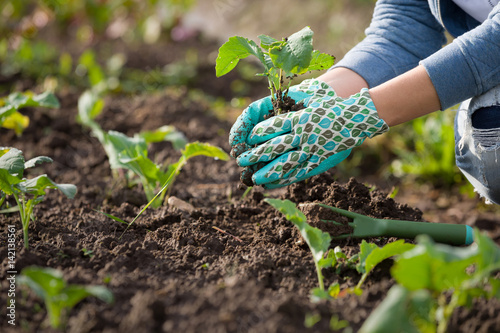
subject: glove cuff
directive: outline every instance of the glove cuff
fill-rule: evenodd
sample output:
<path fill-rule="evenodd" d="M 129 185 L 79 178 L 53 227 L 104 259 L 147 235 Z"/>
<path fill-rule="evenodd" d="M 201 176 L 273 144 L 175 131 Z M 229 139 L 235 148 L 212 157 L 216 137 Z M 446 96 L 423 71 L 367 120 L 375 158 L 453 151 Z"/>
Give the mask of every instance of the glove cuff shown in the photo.
<path fill-rule="evenodd" d="M 384 120 L 380 118 L 374 104 L 370 94 L 368 88 L 363 88 L 360 92 L 352 96 L 343 102 L 350 106 L 344 109 L 344 117 L 346 112 L 353 111 L 353 114 L 351 120 L 356 123 L 355 127 L 361 130 L 366 137 L 372 138 L 388 131 L 389 127 Z"/>

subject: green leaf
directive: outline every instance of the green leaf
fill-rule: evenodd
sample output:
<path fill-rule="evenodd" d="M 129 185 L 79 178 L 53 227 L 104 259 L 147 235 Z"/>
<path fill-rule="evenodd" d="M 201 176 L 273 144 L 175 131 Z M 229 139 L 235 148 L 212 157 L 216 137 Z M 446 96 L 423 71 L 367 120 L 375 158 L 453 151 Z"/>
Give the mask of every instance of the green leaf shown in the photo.
<path fill-rule="evenodd" d="M 119 169 L 121 168 L 130 169 L 128 165 L 120 162 L 120 159 L 124 159 L 126 157 L 131 160 L 133 160 L 140 156 L 147 157 L 148 154 L 147 149 L 147 145 L 144 139 L 138 136 L 131 138 L 120 132 L 114 131 L 109 131 L 106 135 L 106 142 L 105 147 L 111 169 Z"/>
<path fill-rule="evenodd" d="M 20 113 L 16 111 L 11 113 L 7 116 L 2 117 L 3 121 L 1 122 L 1 126 L 7 129 L 11 129 L 15 131 L 16 135 L 20 136 L 25 129 L 29 126 L 29 121 L 30 123 L 29 117 L 25 116 Z"/>
<path fill-rule="evenodd" d="M 88 90 L 83 93 L 79 99 L 78 104 L 78 108 L 80 119 L 84 124 L 88 125 L 88 120 L 92 120 L 96 118 L 102 111 L 104 106 L 104 101 L 100 98 L 99 98 L 98 94 Z"/>
<path fill-rule="evenodd" d="M 422 235 L 418 237 L 418 245 L 399 256 L 391 270 L 391 273 L 398 283 L 410 290 L 427 289 L 432 291 L 441 292 L 445 291 L 451 288 L 457 288 L 465 281 L 471 277 L 467 274 L 466 269 L 477 260 L 478 256 L 477 246 L 474 245 L 464 248 L 455 247 L 443 244 L 436 244 L 426 235 Z"/>
<path fill-rule="evenodd" d="M 4 169 L 0 169 L 0 191 L 1 191 L 8 195 L 11 195 L 15 193 L 19 192 L 15 186 L 14 186 L 22 181 L 22 179 L 18 177 L 11 175 L 8 171 Z"/>
<path fill-rule="evenodd" d="M 62 272 L 51 268 L 28 267 L 23 269 L 20 276 L 19 283 L 28 285 L 40 298 L 45 299 L 53 296 L 58 294 L 66 285 L 66 284 L 63 278 Z"/>
<path fill-rule="evenodd" d="M 32 100 L 35 104 L 31 106 L 40 106 L 50 108 L 59 108 L 60 104 L 56 96 L 52 93 L 48 91 L 32 97 Z"/>
<path fill-rule="evenodd" d="M 328 250 L 331 241 L 331 237 L 328 233 L 324 232 L 317 228 L 310 226 L 306 221 L 306 216 L 298 209 L 294 203 L 289 200 L 283 200 L 267 198 L 263 200 L 285 215 L 285 217 L 295 225 L 299 230 L 302 236 L 308 245 L 313 255 L 315 263 L 319 263 L 320 261 Z"/>
<path fill-rule="evenodd" d="M 366 242 L 363 238 L 361 245 L 360 244 L 359 260 L 358 264 L 356 266 L 357 271 L 360 273 L 364 273 L 366 272 L 365 265 L 366 260 L 370 253 L 378 247 L 376 244 Z"/>
<path fill-rule="evenodd" d="M 70 309 L 84 299 L 90 296 L 96 297 L 108 303 L 112 303 L 114 299 L 113 294 L 106 288 L 102 286 L 90 286 L 70 285 L 64 289 L 59 297 L 63 307 Z"/>
<path fill-rule="evenodd" d="M 21 150 L 14 148 L 6 147 L 8 148 L 2 147 L 3 155 L 0 156 L 0 168 L 5 170 L 12 175 L 17 177 L 22 178 L 25 166 L 25 160 Z"/>
<path fill-rule="evenodd" d="M 38 164 L 47 163 L 52 163 L 53 161 L 52 159 L 46 156 L 41 156 L 28 160 L 26 163 L 25 161 L 24 168 L 26 169 L 34 167 Z"/>
<path fill-rule="evenodd" d="M 86 50 L 81 56 L 78 62 L 87 69 L 87 73 L 91 86 L 95 86 L 102 82 L 106 79 L 101 67 L 96 61 L 94 52 L 90 50 Z"/>
<path fill-rule="evenodd" d="M 307 219 L 303 212 L 298 209 L 294 203 L 289 200 L 283 200 L 267 198 L 263 200 L 285 215 L 286 219 L 290 221 L 295 224 L 296 223 L 301 223 L 306 222 Z"/>
<path fill-rule="evenodd" d="M 312 43 L 313 31 L 308 27 L 306 27 L 301 30 L 291 35 L 284 44 L 277 44 L 268 49 L 270 56 L 275 66 L 284 70 L 287 76 L 292 76 L 295 74 L 299 75 L 307 72 L 311 61 L 313 48 Z"/>
<path fill-rule="evenodd" d="M 165 125 L 153 131 L 143 131 L 138 135 L 144 139 L 146 143 L 151 143 L 164 141 L 168 141 L 172 143 L 175 149 L 180 149 L 184 148 L 187 143 L 187 140 L 183 133 L 179 131 L 178 132 L 174 126 Z"/>
<path fill-rule="evenodd" d="M 62 328 L 64 321 L 62 317 L 64 309 L 69 310 L 86 297 L 93 296 L 109 303 L 113 302 L 113 294 L 107 288 L 100 286 L 92 286 L 68 285 L 64 279 L 61 271 L 50 268 L 43 268 L 32 266 L 22 270 L 21 274 L 18 278 L 18 283 L 26 285 L 35 292 L 38 296 L 44 300 L 52 328 Z"/>
<path fill-rule="evenodd" d="M 197 141 L 192 143 L 188 143 L 185 148 L 182 152 L 183 156 L 187 159 L 197 156 L 201 155 L 214 158 L 214 159 L 218 159 L 226 161 L 229 160 L 229 155 L 220 148 L 207 143 L 201 143 Z"/>
<path fill-rule="evenodd" d="M 335 57 L 331 55 L 314 50 L 312 54 L 311 62 L 310 62 L 308 70 L 310 71 L 315 70 L 324 70 L 329 68 L 333 65 L 335 61 Z"/>
<path fill-rule="evenodd" d="M 365 259 L 364 263 L 364 267 L 365 273 L 369 273 L 375 266 L 384 260 L 393 256 L 401 254 L 413 248 L 416 245 L 407 243 L 403 240 L 400 240 L 387 244 L 381 248 L 379 247 L 375 248 Z"/>
<path fill-rule="evenodd" d="M 477 245 L 479 254 L 477 262 L 477 272 L 485 272 L 488 274 L 496 270 L 500 269 L 500 248 L 492 239 L 487 236 L 482 234 L 478 229 L 474 229 L 474 240 Z"/>
<path fill-rule="evenodd" d="M 261 43 L 262 44 L 260 44 L 263 49 L 268 50 L 271 45 L 277 42 L 279 42 L 278 40 L 272 37 L 265 35 L 259 35 L 258 38 L 260 39 Z"/>
<path fill-rule="evenodd" d="M 256 56 L 266 69 L 267 72 L 267 66 L 265 61 L 263 52 L 255 42 L 246 38 L 238 36 L 228 38 L 230 39 L 220 47 L 218 56 L 216 60 L 216 76 L 219 77 L 224 75 L 231 71 L 238 63 L 240 59 L 243 59 L 251 55 Z"/>
<path fill-rule="evenodd" d="M 398 333 L 402 332 L 409 333 L 419 333 L 420 331 L 414 326 L 413 321 L 414 316 L 410 310 L 412 293 L 403 287 L 396 285 L 390 289 L 387 296 L 384 300 L 370 315 L 366 320 L 359 331 L 359 333 Z M 426 304 L 431 302 L 430 295 L 427 299 Z"/>
<path fill-rule="evenodd" d="M 45 189 L 57 189 L 61 191 L 64 195 L 71 199 L 76 195 L 77 189 L 75 185 L 71 184 L 58 184 L 51 180 L 48 176 L 44 174 L 34 178 L 26 180 L 17 184 L 17 187 L 23 192 L 32 194 L 36 196 L 40 196 L 45 194 Z"/>

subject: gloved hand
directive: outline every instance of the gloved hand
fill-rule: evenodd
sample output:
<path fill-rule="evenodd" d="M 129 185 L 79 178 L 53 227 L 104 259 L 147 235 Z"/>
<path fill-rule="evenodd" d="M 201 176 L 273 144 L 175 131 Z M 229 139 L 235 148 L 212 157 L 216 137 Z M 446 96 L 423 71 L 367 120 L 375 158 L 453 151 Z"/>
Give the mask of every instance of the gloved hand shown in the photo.
<path fill-rule="evenodd" d="M 254 147 L 253 145 L 249 145 L 247 141 L 248 137 L 255 125 L 264 120 L 269 114 L 273 110 L 273 106 L 271 96 L 267 96 L 250 104 L 236 120 L 231 129 L 229 137 L 229 143 L 231 147 L 230 155 L 236 158 L 242 153 Z M 295 100 L 297 104 L 302 102 L 306 107 L 311 95 L 302 90 L 298 90 L 298 86 L 289 87 L 288 96 Z"/>
<path fill-rule="evenodd" d="M 259 145 L 238 155 L 237 162 L 241 167 L 250 167 L 258 163 L 266 162 L 265 166 L 254 173 L 252 177 L 254 184 L 270 188 L 285 186 L 323 172 L 336 165 L 348 156 L 352 148 L 362 144 L 367 137 L 373 137 L 388 131 L 389 127 L 378 115 L 367 89 L 363 89 L 358 93 L 346 99 L 340 98 L 330 86 L 324 82 L 316 79 L 304 81 L 296 87 L 296 92 L 301 92 L 310 96 L 307 100 L 307 108 L 294 112 L 287 113 L 264 120 L 257 118 L 261 121 L 248 127 L 254 125 L 245 141 L 240 141 L 245 147 Z"/>

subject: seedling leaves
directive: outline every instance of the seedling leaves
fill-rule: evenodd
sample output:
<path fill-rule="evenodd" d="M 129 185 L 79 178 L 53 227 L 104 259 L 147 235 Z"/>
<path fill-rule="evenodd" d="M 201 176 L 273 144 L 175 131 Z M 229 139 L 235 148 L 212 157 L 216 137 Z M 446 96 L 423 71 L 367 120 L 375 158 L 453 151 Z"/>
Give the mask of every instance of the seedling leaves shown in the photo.
<path fill-rule="evenodd" d="M 317 70 L 324 70 L 329 68 L 333 65 L 335 61 L 335 57 L 331 55 L 314 50 L 312 53 L 312 56 L 308 71 Z"/>
<path fill-rule="evenodd" d="M 69 310 L 86 297 L 93 296 L 98 298 L 108 303 L 113 302 L 113 294 L 107 288 L 100 286 L 91 286 L 67 285 L 60 271 L 50 268 L 26 267 L 22 272 L 18 279 L 18 283 L 26 285 L 35 292 L 38 296 L 44 300 L 51 325 L 54 328 L 62 328 L 64 325 L 64 312 Z"/>
<path fill-rule="evenodd" d="M 398 283 L 410 290 L 426 289 L 441 292 L 453 288 L 458 288 L 462 282 L 469 277 L 465 269 L 475 262 L 477 253 L 477 246 L 471 246 L 464 248 L 454 247 L 442 244 L 435 244 L 427 235 L 421 235 L 418 239 L 418 245 L 401 255 L 392 268 L 391 273 Z"/>
<path fill-rule="evenodd" d="M 365 322 L 358 333 L 398 333 L 402 332 L 409 333 L 417 333 L 421 332 L 412 324 L 412 317 L 414 317 L 409 310 L 411 306 L 411 300 L 410 296 L 411 292 L 400 286 L 395 286 L 389 290 L 388 295 L 380 305 L 376 308 Z M 427 297 L 427 303 L 429 300 Z"/>
<path fill-rule="evenodd" d="M 41 196 L 46 194 L 45 189 L 57 189 L 61 191 L 66 196 L 71 199 L 76 195 L 77 189 L 75 185 L 71 184 L 58 184 L 51 180 L 48 176 L 44 174 L 31 179 L 26 180 L 18 184 L 18 186 L 23 192 L 31 194 L 37 196 Z"/>
<path fill-rule="evenodd" d="M 295 74 L 299 75 L 307 72 L 312 58 L 311 54 L 313 50 L 312 41 L 313 31 L 308 27 L 306 27 L 301 30 L 291 35 L 283 45 L 272 46 L 269 50 L 269 54 L 275 66 L 283 69 L 289 78 Z"/>
<path fill-rule="evenodd" d="M 228 73 L 238 64 L 239 60 L 252 55 L 256 56 L 264 65 L 266 63 L 263 52 L 255 42 L 246 38 L 238 36 L 228 38 L 230 39 L 219 48 L 219 55 L 216 61 L 216 76 L 219 77 Z"/>
<path fill-rule="evenodd" d="M 22 154 L 21 150 L 14 148 L 2 148 L 3 153 L 0 157 L 0 168 L 5 170 L 12 175 L 17 176 L 21 178 L 23 174 L 24 170 L 24 166 L 25 160 Z"/>
<path fill-rule="evenodd" d="M 324 291 L 323 277 L 321 271 L 320 263 L 326 264 L 330 261 L 321 261 L 328 250 L 331 242 L 331 237 L 328 233 L 324 232 L 317 228 L 311 226 L 306 222 L 307 218 L 296 206 L 294 203 L 289 200 L 283 200 L 267 198 L 263 200 L 285 215 L 285 217 L 295 225 L 299 230 L 303 238 L 308 245 L 312 253 L 316 268 L 319 282 L 320 289 Z"/>

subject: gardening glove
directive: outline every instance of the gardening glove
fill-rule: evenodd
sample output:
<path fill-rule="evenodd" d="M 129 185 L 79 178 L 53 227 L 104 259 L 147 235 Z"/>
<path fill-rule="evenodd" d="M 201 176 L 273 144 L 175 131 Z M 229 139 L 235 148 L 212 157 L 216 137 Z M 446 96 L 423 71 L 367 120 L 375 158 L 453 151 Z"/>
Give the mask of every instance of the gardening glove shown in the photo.
<path fill-rule="evenodd" d="M 236 158 L 244 152 L 254 147 L 249 144 L 247 140 L 255 125 L 264 120 L 269 114 L 273 110 L 273 106 L 271 96 L 267 96 L 250 104 L 236 120 L 231 129 L 229 137 L 229 141 L 231 148 L 230 155 Z M 289 87 L 288 96 L 295 100 L 296 104 L 302 102 L 305 107 L 312 96 L 303 90 L 298 90 L 298 86 Z"/>
<path fill-rule="evenodd" d="M 267 188 L 274 188 L 288 185 L 305 179 L 323 172 L 336 165 L 348 156 L 352 148 L 361 145 L 367 137 L 371 138 L 389 130 L 388 125 L 379 117 L 369 93 L 366 88 L 346 99 L 339 97 L 329 85 L 317 79 L 305 81 L 297 86 L 297 91 L 305 93 L 310 96 L 307 107 L 299 111 L 282 114 L 260 122 L 254 126 L 246 141 L 247 145 L 259 145 L 238 156 L 237 163 L 244 168 L 263 162 L 268 163 L 253 174 L 252 179 L 255 185 L 262 185 Z"/>

